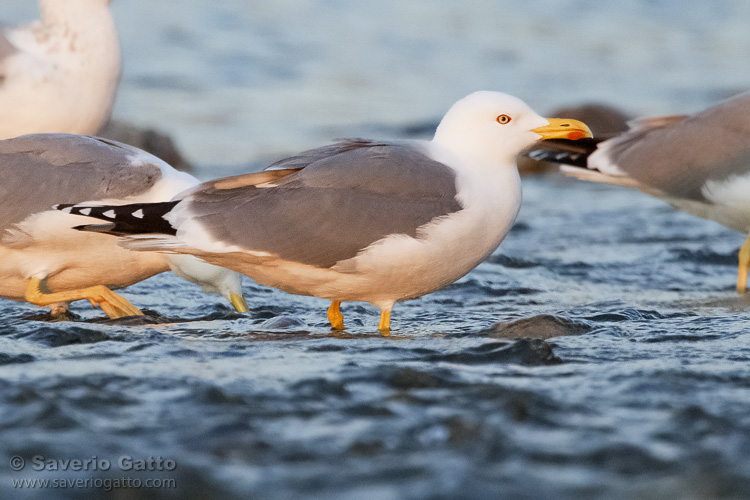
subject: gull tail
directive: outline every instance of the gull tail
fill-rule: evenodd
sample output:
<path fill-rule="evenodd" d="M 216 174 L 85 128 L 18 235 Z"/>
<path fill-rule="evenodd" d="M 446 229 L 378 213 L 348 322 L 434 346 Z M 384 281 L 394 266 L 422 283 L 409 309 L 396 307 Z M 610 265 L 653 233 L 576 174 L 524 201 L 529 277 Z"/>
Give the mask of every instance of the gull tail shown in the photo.
<path fill-rule="evenodd" d="M 75 226 L 74 229 L 83 231 L 96 232 L 119 236 L 138 234 L 156 234 L 175 235 L 177 230 L 163 217 L 172 210 L 179 201 L 167 202 L 96 206 L 92 205 L 55 205 L 55 209 L 72 214 L 90 217 L 106 221 L 106 224 L 87 224 Z"/>
<path fill-rule="evenodd" d="M 588 181 L 644 190 L 643 186 L 635 180 L 625 175 L 615 175 L 604 172 L 589 164 L 589 158 L 597 149 L 602 150 L 601 145 L 607 138 L 585 138 L 575 141 L 559 139 L 540 141 L 526 151 L 527 156 L 536 161 L 545 161 L 558 164 L 560 170 L 564 175 Z"/>

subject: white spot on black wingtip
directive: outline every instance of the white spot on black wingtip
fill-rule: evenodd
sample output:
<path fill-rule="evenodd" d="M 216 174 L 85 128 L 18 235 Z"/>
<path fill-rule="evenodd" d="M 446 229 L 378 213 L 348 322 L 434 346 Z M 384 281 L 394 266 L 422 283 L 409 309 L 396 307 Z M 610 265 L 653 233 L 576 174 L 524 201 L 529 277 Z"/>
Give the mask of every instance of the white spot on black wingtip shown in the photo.
<path fill-rule="evenodd" d="M 116 216 L 115 210 L 111 209 L 102 213 L 102 216 L 107 218 L 114 219 Z"/>
<path fill-rule="evenodd" d="M 535 150 L 529 153 L 529 157 L 533 160 L 540 160 L 545 158 L 546 157 L 546 153 L 544 151 L 540 150 Z"/>
<path fill-rule="evenodd" d="M 142 209 L 139 209 L 132 213 L 132 216 L 136 218 L 142 219 L 144 218 L 144 214 Z"/>
<path fill-rule="evenodd" d="M 82 215 L 88 215 L 91 213 L 91 209 L 90 207 L 86 207 L 86 208 L 81 209 L 79 213 Z"/>
<path fill-rule="evenodd" d="M 61 211 L 65 213 L 71 213 L 73 205 L 63 204 L 56 204 L 51 207 L 54 211 L 55 210 Z"/>

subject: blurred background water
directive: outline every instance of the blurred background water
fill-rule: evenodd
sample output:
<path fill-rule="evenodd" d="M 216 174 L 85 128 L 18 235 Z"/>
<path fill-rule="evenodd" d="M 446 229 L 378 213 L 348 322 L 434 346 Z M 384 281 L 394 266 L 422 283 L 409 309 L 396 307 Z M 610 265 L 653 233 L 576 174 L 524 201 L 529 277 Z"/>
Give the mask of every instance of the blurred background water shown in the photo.
<path fill-rule="evenodd" d="M 734 293 L 736 254 L 743 235 L 676 211 L 640 193 L 548 177 L 524 178 L 524 204 L 517 224 L 494 257 L 454 285 L 394 308 L 394 332 L 388 339 L 373 333 L 378 311 L 364 304 L 344 305 L 349 328 L 343 335 L 331 335 L 325 323 L 325 301 L 289 295 L 245 282 L 252 313 L 239 317 L 219 301 L 170 275 L 154 277 L 123 292 L 131 302 L 162 314 L 149 325 L 102 321 L 103 314 L 83 303 L 72 307 L 81 320 L 50 324 L 34 306 L 0 301 L 0 497 L 5 498 L 685 498 L 747 498 L 750 494 L 750 380 L 749 300 Z M 112 7 L 123 47 L 124 70 L 114 116 L 170 133 L 204 179 L 259 167 L 286 154 L 348 136 L 395 137 L 438 120 L 454 101 L 476 89 L 494 89 L 517 95 L 542 114 L 560 106 L 599 101 L 641 116 L 697 111 L 750 86 L 750 3 L 741 0 L 609 2 L 590 0 L 489 1 L 382 1 L 114 0 Z M 116 478 L 115 472 L 16 472 L 5 466 L 13 455 L 71 459 L 162 456 L 177 461 L 177 470 L 129 475 L 177 479 L 177 489 L 14 489 L 12 478 Z M 37 17 L 31 1 L 6 0 L 1 18 L 12 23 Z M 503 336 L 541 336 L 545 333 L 567 335 L 548 340 L 506 341 Z"/>
<path fill-rule="evenodd" d="M 750 4 L 742 0 L 636 0 L 622 3 L 591 0 L 536 0 L 532 2 L 499 0 L 350 2 L 339 0 L 282 0 L 271 2 L 248 0 L 115 0 L 111 5 L 119 31 L 124 57 L 124 70 L 114 115 L 139 124 L 154 126 L 174 134 L 180 147 L 199 165 L 220 166 L 259 161 L 320 144 L 336 137 L 370 132 L 373 125 L 407 125 L 438 119 L 456 99 L 478 89 L 500 90 L 521 97 L 542 114 L 557 106 L 592 101 L 609 103 L 639 115 L 694 112 L 731 93 L 748 88 L 750 66 L 745 62 L 750 51 Z M 33 1 L 5 1 L 2 18 L 6 21 L 29 20 L 38 15 Z"/>

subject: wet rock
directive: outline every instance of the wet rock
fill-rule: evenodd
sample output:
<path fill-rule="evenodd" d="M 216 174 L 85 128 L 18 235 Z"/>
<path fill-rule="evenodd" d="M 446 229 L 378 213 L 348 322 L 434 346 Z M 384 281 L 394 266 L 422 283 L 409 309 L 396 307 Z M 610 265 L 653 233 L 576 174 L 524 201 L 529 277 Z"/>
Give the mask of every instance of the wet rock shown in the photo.
<path fill-rule="evenodd" d="M 490 342 L 477 347 L 469 348 L 459 352 L 446 354 L 434 355 L 423 358 L 428 361 L 442 361 L 455 363 L 472 364 L 497 363 L 528 365 L 532 366 L 561 364 L 562 360 L 555 356 L 551 346 L 542 339 L 522 339 L 515 342 Z"/>
<path fill-rule="evenodd" d="M 626 308 L 619 311 L 613 311 L 592 315 L 585 318 L 587 321 L 600 322 L 619 322 L 632 321 L 655 320 L 695 316 L 695 313 L 682 311 L 678 312 L 663 313 L 653 310 L 645 310 L 633 308 Z"/>
<path fill-rule="evenodd" d="M 70 321 L 78 321 L 82 318 L 80 316 L 68 310 L 53 312 L 50 310 L 26 316 L 23 319 L 30 321 L 57 322 Z"/>
<path fill-rule="evenodd" d="M 84 328 L 75 327 L 57 328 L 44 326 L 31 332 L 27 335 L 22 335 L 25 339 L 41 343 L 50 347 L 58 347 L 77 344 L 87 344 L 100 342 L 108 340 L 116 340 L 105 332 Z"/>
<path fill-rule="evenodd" d="M 0 366 L 5 365 L 23 363 L 28 363 L 34 361 L 34 357 L 28 354 L 11 355 L 6 353 L 0 353 Z"/>
<path fill-rule="evenodd" d="M 558 108 L 552 111 L 548 116 L 567 118 L 579 120 L 588 125 L 595 137 L 616 135 L 629 129 L 627 123 L 631 118 L 628 114 L 617 108 L 605 104 L 593 103 L 586 103 L 581 105 Z"/>
<path fill-rule="evenodd" d="M 233 321 L 247 317 L 246 313 L 240 313 L 230 308 L 226 307 L 222 304 L 219 304 L 216 311 L 210 312 L 204 316 L 196 317 L 198 318 L 186 318 L 172 319 L 172 322 L 179 323 L 194 321 L 215 321 L 220 320 Z"/>
<path fill-rule="evenodd" d="M 454 385 L 452 380 L 449 380 L 446 373 L 430 373 L 406 367 L 396 367 L 386 375 L 385 379 L 389 386 L 395 389 L 403 390 L 446 387 Z"/>
<path fill-rule="evenodd" d="M 315 352 L 339 352 L 344 351 L 348 348 L 344 345 L 334 344 L 321 344 L 323 345 L 318 345 L 307 348 L 308 351 Z"/>
<path fill-rule="evenodd" d="M 265 329 L 288 329 L 301 328 L 307 326 L 304 322 L 298 318 L 288 315 L 281 315 L 269 319 L 260 324 L 259 327 Z"/>
<path fill-rule="evenodd" d="M 93 318 L 85 321 L 88 323 L 118 325 L 125 326 L 141 326 L 163 324 L 175 322 L 174 320 L 164 316 L 153 310 L 145 309 L 141 311 L 143 315 L 126 316 L 119 318 Z"/>
<path fill-rule="evenodd" d="M 141 128 L 129 123 L 118 120 L 112 120 L 97 132 L 97 136 L 121 142 L 144 150 L 163 160 L 178 170 L 189 172 L 194 171 L 193 167 L 178 150 L 173 139 L 166 133 L 150 128 Z"/>
<path fill-rule="evenodd" d="M 696 249 L 678 248 L 669 251 L 674 262 L 693 262 L 703 264 L 723 266 L 738 266 L 738 250 L 732 250 L 725 253 L 717 252 L 704 248 Z"/>
<path fill-rule="evenodd" d="M 495 338 L 523 338 L 546 339 L 561 336 L 575 336 L 585 334 L 593 329 L 588 323 L 574 321 L 569 319 L 546 314 L 543 314 L 514 321 L 497 323 L 479 333 Z"/>
<path fill-rule="evenodd" d="M 522 258 L 500 254 L 495 254 L 486 260 L 486 262 L 497 264 L 509 269 L 523 269 L 537 267 L 543 265 L 542 263 Z"/>

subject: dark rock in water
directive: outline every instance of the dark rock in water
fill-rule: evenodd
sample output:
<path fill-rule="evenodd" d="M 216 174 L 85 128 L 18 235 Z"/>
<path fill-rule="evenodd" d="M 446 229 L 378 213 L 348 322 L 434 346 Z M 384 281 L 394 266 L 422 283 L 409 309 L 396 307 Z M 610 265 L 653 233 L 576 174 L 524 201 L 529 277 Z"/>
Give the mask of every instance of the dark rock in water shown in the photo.
<path fill-rule="evenodd" d="M 34 314 L 24 317 L 25 320 L 32 321 L 54 322 L 71 321 L 78 321 L 82 318 L 80 316 L 68 310 L 54 313 L 48 309 L 47 311 Z"/>
<path fill-rule="evenodd" d="M 305 327 L 306 325 L 303 321 L 296 317 L 284 314 L 269 319 L 260 324 L 258 328 L 267 329 L 288 329 Z"/>
<path fill-rule="evenodd" d="M 45 325 L 19 337 L 43 344 L 49 347 L 58 347 L 79 344 L 90 344 L 110 340 L 115 340 L 115 338 L 102 331 L 77 327 L 68 327 L 58 328 Z"/>
<path fill-rule="evenodd" d="M 429 361 L 440 361 L 469 364 L 500 363 L 530 365 L 535 366 L 561 364 L 562 360 L 555 356 L 551 346 L 542 339 L 522 339 L 512 343 L 500 342 L 490 342 L 477 347 L 469 348 L 460 352 L 428 356 L 422 359 Z"/>
<path fill-rule="evenodd" d="M 726 253 L 718 252 L 703 248 L 694 250 L 685 248 L 678 248 L 670 250 L 674 262 L 694 262 L 711 265 L 730 266 L 737 266 L 739 249 L 730 251 Z"/>
<path fill-rule="evenodd" d="M 559 108 L 552 111 L 548 116 L 575 119 L 581 121 L 588 125 L 595 137 L 605 137 L 615 135 L 625 131 L 629 128 L 627 124 L 630 116 L 621 110 L 608 105 L 593 103 L 580 104 L 582 105 Z"/>
<path fill-rule="evenodd" d="M 140 326 L 160 324 L 171 323 L 175 321 L 162 315 L 155 311 L 144 309 L 142 315 L 129 316 L 118 318 L 95 318 L 85 321 L 89 323 L 112 324 L 126 326 Z"/>
<path fill-rule="evenodd" d="M 0 366 L 5 365 L 13 364 L 26 363 L 34 361 L 35 359 L 32 355 L 26 354 L 12 355 L 5 353 L 0 353 Z"/>
<path fill-rule="evenodd" d="M 595 137 L 610 137 L 628 130 L 627 122 L 630 118 L 627 114 L 616 108 L 607 105 L 594 103 L 587 103 L 582 105 L 559 108 L 552 111 L 546 116 L 579 120 L 588 125 Z M 519 172 L 523 174 L 537 174 L 557 171 L 558 166 L 552 163 L 534 160 L 525 155 L 520 155 L 517 161 Z"/>
<path fill-rule="evenodd" d="M 97 136 L 121 142 L 144 150 L 163 160 L 178 170 L 189 172 L 193 172 L 193 167 L 182 155 L 178 150 L 173 140 L 169 135 L 151 128 L 140 128 L 131 124 L 117 120 L 112 120 L 97 132 Z"/>
<path fill-rule="evenodd" d="M 585 334 L 593 329 L 589 324 L 551 315 L 544 314 L 509 322 L 505 322 L 497 323 L 488 329 L 482 331 L 480 334 L 495 338 L 507 338 L 512 339 L 523 338 L 546 339 L 561 336 L 575 336 Z"/>
<path fill-rule="evenodd" d="M 402 390 L 433 388 L 443 388 L 457 385 L 451 374 L 446 371 L 441 371 L 432 373 L 407 367 L 388 367 L 389 373 L 385 374 L 385 379 L 389 386 L 395 389 Z"/>
<path fill-rule="evenodd" d="M 510 269 L 522 269 L 542 266 L 543 263 L 516 257 L 500 254 L 495 254 L 486 260 L 486 262 L 497 264 Z"/>

